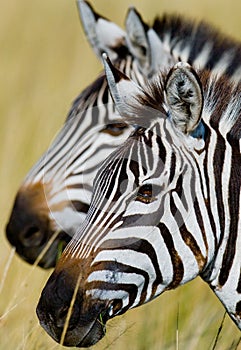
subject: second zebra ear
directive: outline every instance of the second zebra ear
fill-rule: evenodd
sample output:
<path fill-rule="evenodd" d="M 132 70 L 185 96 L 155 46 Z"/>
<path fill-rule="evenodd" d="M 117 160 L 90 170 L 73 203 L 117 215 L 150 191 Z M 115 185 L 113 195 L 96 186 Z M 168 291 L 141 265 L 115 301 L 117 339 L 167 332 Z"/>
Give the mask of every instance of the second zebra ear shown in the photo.
<path fill-rule="evenodd" d="M 166 51 L 163 43 L 153 28 L 149 27 L 142 19 L 141 15 L 134 8 L 130 8 L 127 15 L 125 24 L 126 26 L 126 42 L 129 50 L 139 64 L 141 71 L 147 76 L 151 76 L 157 72 L 157 71 L 169 68 L 175 64 L 176 62 L 174 58 L 167 49 Z"/>
<path fill-rule="evenodd" d="M 114 67 L 111 62 L 108 56 L 104 53 L 102 56 L 107 80 L 110 92 L 116 107 L 121 116 L 127 118 L 127 122 L 130 124 L 134 123 L 135 125 L 136 113 L 140 106 L 138 100 L 138 96 L 143 94 L 143 91 L 140 86 L 130 79 L 123 73 L 119 70 Z"/>
<path fill-rule="evenodd" d="M 202 86 L 198 76 L 189 64 L 180 62 L 174 66 L 169 73 L 166 80 L 165 87 L 166 102 L 169 110 L 171 119 L 178 129 L 185 134 L 195 133 L 194 132 L 198 125 L 200 121 L 202 112 L 203 104 L 203 97 Z"/>
<path fill-rule="evenodd" d="M 133 8 L 130 8 L 127 14 L 126 20 L 125 22 L 127 35 L 126 39 L 129 50 L 132 54 L 137 60 L 142 71 L 147 74 L 150 69 L 151 57 L 151 53 L 149 45 L 149 41 L 147 35 L 149 27 L 145 24 L 137 10 Z"/>
<path fill-rule="evenodd" d="M 126 54 L 127 48 L 125 43 L 125 39 L 126 33 L 118 26 L 112 22 L 95 12 L 91 5 L 87 1 L 81 0 L 77 0 L 77 4 L 81 21 L 86 35 L 89 42 L 97 55 L 100 59 L 103 52 L 106 52 L 111 59 L 114 60 L 121 54 Z"/>

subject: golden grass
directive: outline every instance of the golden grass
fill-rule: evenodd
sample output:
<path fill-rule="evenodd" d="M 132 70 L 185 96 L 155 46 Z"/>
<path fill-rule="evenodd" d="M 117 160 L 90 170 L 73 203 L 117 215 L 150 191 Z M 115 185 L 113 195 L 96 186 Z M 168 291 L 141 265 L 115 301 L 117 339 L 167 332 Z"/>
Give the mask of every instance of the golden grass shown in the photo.
<path fill-rule="evenodd" d="M 73 98 L 90 82 L 94 79 L 101 66 L 94 56 L 85 39 L 80 25 L 74 0 L 6 0 L 1 3 L 0 39 L 0 85 L 1 102 L 0 107 L 0 135 L 1 139 L 0 160 L 1 164 L 0 175 L 1 185 L 0 208 L 1 239 L 0 254 L 0 350 L 31 350 L 62 349 L 40 328 L 35 312 L 36 305 L 42 288 L 50 272 L 29 266 L 14 255 L 4 236 L 5 225 L 18 187 L 27 172 L 47 147 L 61 126 Z M 199 279 L 177 290 L 167 293 L 146 305 L 112 321 L 107 328 L 107 336 L 94 349 L 153 350 L 158 349 L 212 349 L 219 326 L 222 320 L 224 310 L 212 293 Z M 148 1 L 126 0 L 118 1 L 100 0 L 91 2 L 101 13 L 112 18 L 117 23 L 122 24 L 128 5 L 135 5 L 147 20 L 151 20 L 155 14 L 171 11 L 180 12 L 194 17 L 205 18 L 219 26 L 222 30 L 240 38 L 240 1 L 198 1 L 178 0 Z M 241 334 L 227 316 L 215 349 L 234 349 Z"/>

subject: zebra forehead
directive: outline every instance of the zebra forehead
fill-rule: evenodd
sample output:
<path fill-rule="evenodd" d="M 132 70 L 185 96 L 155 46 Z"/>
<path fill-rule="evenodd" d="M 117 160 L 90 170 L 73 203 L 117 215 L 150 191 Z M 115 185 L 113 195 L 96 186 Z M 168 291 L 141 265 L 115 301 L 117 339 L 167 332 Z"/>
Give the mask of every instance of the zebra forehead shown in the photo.
<path fill-rule="evenodd" d="M 109 102 L 108 95 L 108 87 L 105 73 L 102 71 L 96 79 L 86 88 L 84 90 L 73 102 L 70 110 L 67 116 L 66 121 L 80 113 L 82 109 L 86 108 L 85 104 L 87 103 L 89 105 L 91 99 L 94 102 L 96 99 L 96 104 L 101 89 L 105 90 L 102 95 L 103 95 L 103 104 L 107 103 Z M 114 65 L 118 68 L 124 70 L 124 66 L 129 66 L 130 71 L 132 68 L 132 64 L 133 58 L 128 51 L 123 58 L 118 58 L 114 61 Z"/>
<path fill-rule="evenodd" d="M 106 78 L 104 72 L 101 72 L 101 73 L 97 79 L 85 89 L 84 90 L 73 102 L 70 110 L 67 116 L 66 121 L 67 121 L 74 116 L 81 112 L 81 109 L 84 108 L 85 102 L 86 102 L 92 97 L 93 99 L 97 97 L 100 89 L 104 86 L 107 90 L 107 83 Z"/>

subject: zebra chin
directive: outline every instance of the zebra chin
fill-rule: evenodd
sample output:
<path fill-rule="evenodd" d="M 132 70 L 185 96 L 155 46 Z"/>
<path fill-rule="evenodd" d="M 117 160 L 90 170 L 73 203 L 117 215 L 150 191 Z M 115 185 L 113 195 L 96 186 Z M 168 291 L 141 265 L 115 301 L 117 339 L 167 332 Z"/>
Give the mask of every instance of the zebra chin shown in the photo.
<path fill-rule="evenodd" d="M 57 342 L 65 346 L 72 347 L 87 348 L 95 344 L 101 340 L 105 335 L 105 325 L 107 321 L 108 317 L 105 317 L 105 313 L 102 311 L 101 313 L 97 314 L 96 318 L 91 321 L 87 322 L 79 322 L 78 324 L 69 326 L 62 341 L 62 335 L 64 331 L 63 327 L 54 326 L 50 323 L 46 323 L 44 320 L 40 321 L 41 325 L 50 336 Z M 42 312 L 38 311 L 38 317 L 41 318 L 41 313 Z"/>
<path fill-rule="evenodd" d="M 75 277 L 79 274 L 71 268 L 62 270 L 58 272 L 58 267 L 52 274 L 46 284 L 42 292 L 36 311 L 40 324 L 44 329 L 54 340 L 62 345 L 72 347 L 88 347 L 94 345 L 104 337 L 106 333 L 106 324 L 109 319 L 113 317 L 113 302 L 108 301 L 92 296 L 86 292 L 86 284 L 85 279 L 82 275 L 81 278 Z"/>

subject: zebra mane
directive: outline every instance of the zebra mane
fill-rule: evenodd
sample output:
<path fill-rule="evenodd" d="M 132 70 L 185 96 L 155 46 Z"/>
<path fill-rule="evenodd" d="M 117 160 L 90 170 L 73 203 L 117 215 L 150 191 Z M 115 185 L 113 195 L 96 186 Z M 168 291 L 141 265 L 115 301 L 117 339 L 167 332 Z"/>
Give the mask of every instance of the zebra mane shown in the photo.
<path fill-rule="evenodd" d="M 228 132 L 230 138 L 238 140 L 241 136 L 241 83 L 236 84 L 225 75 L 218 77 L 214 75 L 209 71 L 200 71 L 199 76 L 203 89 L 204 99 L 204 103 L 202 116 L 203 120 L 211 126 L 214 130 L 218 131 L 225 137 Z"/>
<path fill-rule="evenodd" d="M 236 68 L 240 64 L 241 56 L 241 46 L 240 42 L 224 34 L 214 27 L 204 21 L 199 21 L 191 20 L 179 15 L 164 14 L 161 18 L 157 17 L 154 22 L 153 27 L 154 31 L 156 32 L 163 43 L 169 44 L 172 48 L 179 45 L 181 50 L 189 46 L 190 50 L 189 58 L 191 63 L 195 60 L 203 49 L 209 45 L 211 45 L 212 53 L 208 61 L 209 70 L 213 68 L 217 62 L 217 58 L 222 56 L 223 52 L 227 52 L 231 55 L 235 52 L 225 73 L 230 76 L 233 74 Z M 215 42 L 215 46 L 211 44 Z"/>

